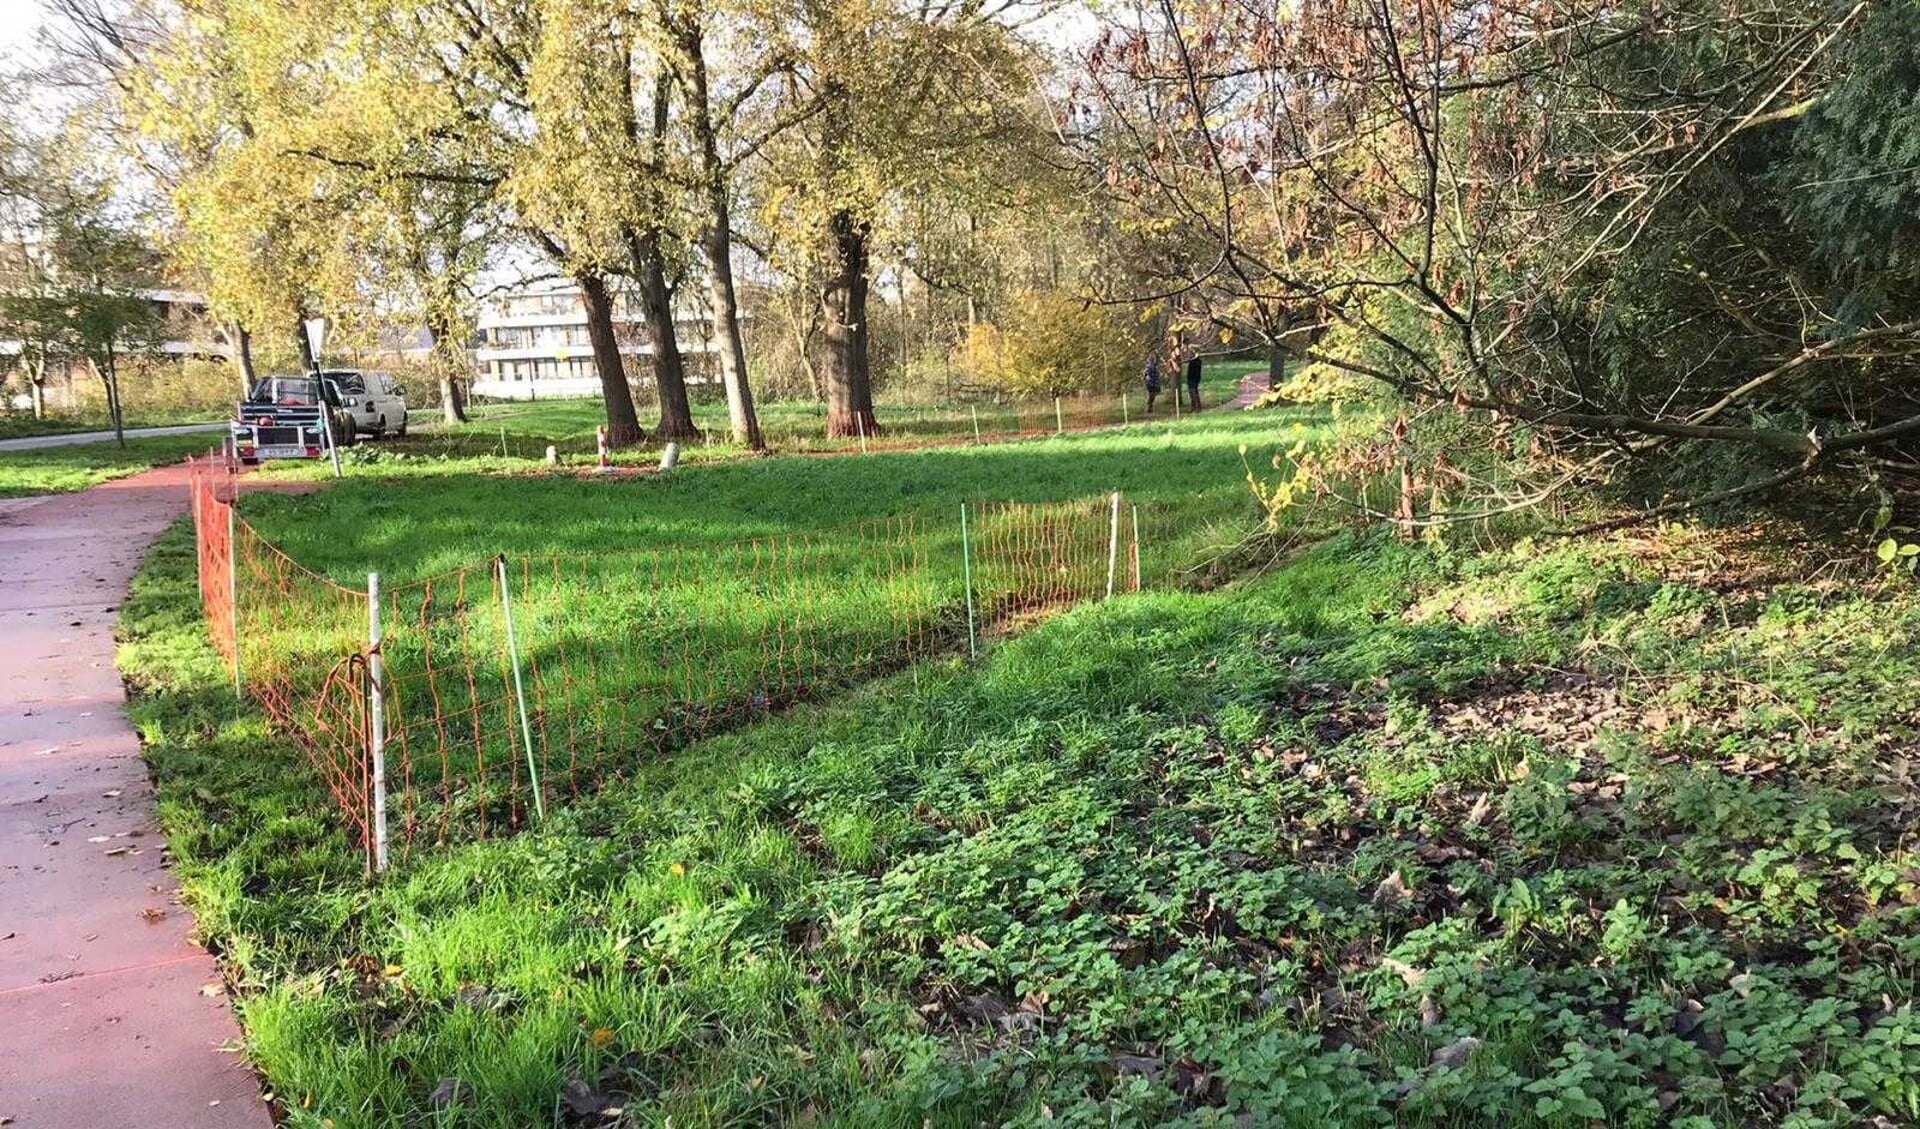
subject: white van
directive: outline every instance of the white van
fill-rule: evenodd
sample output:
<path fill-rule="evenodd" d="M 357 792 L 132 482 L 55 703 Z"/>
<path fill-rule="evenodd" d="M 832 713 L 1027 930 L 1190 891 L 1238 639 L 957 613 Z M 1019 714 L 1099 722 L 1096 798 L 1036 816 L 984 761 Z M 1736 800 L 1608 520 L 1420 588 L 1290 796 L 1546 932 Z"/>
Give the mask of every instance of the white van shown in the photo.
<path fill-rule="evenodd" d="M 405 435 L 407 431 L 407 408 L 404 389 L 387 373 L 346 369 L 322 370 L 320 375 L 333 386 L 339 397 L 341 413 L 351 425 L 352 434 L 335 437 L 341 446 L 350 445 L 358 435 Z"/>

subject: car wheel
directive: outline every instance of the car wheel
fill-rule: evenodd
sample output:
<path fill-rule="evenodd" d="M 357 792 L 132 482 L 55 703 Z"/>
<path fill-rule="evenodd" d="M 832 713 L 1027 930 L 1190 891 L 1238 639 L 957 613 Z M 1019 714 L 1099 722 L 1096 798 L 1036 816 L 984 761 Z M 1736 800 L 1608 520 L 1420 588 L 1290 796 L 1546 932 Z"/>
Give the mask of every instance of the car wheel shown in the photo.
<path fill-rule="evenodd" d="M 356 444 L 358 431 L 353 418 L 349 417 L 344 420 L 342 425 L 336 429 L 335 436 L 336 445 L 340 447 L 350 447 Z"/>
<path fill-rule="evenodd" d="M 400 421 L 396 430 L 396 436 L 404 438 L 407 434 L 407 416 L 403 409 Z"/>

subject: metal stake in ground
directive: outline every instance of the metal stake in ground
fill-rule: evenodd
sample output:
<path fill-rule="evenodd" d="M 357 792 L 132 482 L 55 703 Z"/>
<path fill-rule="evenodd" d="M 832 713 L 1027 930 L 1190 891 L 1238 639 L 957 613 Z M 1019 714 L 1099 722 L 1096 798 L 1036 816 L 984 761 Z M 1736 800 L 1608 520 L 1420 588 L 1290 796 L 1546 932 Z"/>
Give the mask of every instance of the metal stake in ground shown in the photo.
<path fill-rule="evenodd" d="M 1133 573 L 1132 582 L 1133 590 L 1137 592 L 1141 589 L 1141 565 L 1139 523 L 1139 509 L 1137 504 L 1131 506 L 1132 530 L 1132 559 Z"/>
<path fill-rule="evenodd" d="M 328 401 L 325 378 L 320 370 L 324 341 L 327 335 L 328 325 L 325 318 L 311 318 L 303 320 L 301 328 L 306 337 L 314 369 L 308 374 L 318 386 L 318 400 L 323 426 L 323 434 L 330 456 L 335 477 L 342 478 L 343 474 L 331 418 L 331 405 Z"/>
<path fill-rule="evenodd" d="M 544 821 L 544 806 L 526 702 L 512 610 L 506 558 L 502 554 L 495 562 L 500 587 L 507 647 L 511 664 L 516 700 L 537 818 Z"/>
<path fill-rule="evenodd" d="M 1114 491 L 1111 496 L 1110 531 L 1106 578 L 1105 597 L 1110 598 L 1114 595 L 1116 577 L 1121 497 L 1120 492 Z"/>
<path fill-rule="evenodd" d="M 1056 413 L 1056 434 L 1062 434 L 1064 430 L 1061 397 L 1054 397 Z"/>
<path fill-rule="evenodd" d="M 969 654 L 970 658 L 977 657 L 976 624 L 975 620 L 976 616 L 968 523 L 967 505 L 963 502 L 961 506 L 961 528 L 963 551 L 963 568 L 968 630 Z"/>
<path fill-rule="evenodd" d="M 373 842 L 373 866 L 376 873 L 383 873 L 388 867 L 389 841 L 386 802 L 386 785 L 384 703 L 380 579 L 377 571 L 368 573 L 368 693 L 370 776 L 369 785 Z"/>
<path fill-rule="evenodd" d="M 975 444 L 981 443 L 981 435 L 977 409 L 977 405 L 970 405 L 970 411 L 972 419 L 973 434 Z"/>
<path fill-rule="evenodd" d="M 339 453 L 335 440 L 331 417 L 331 407 L 327 404 L 324 394 L 321 398 L 321 411 L 323 426 L 323 434 L 330 457 L 335 478 L 343 477 Z"/>

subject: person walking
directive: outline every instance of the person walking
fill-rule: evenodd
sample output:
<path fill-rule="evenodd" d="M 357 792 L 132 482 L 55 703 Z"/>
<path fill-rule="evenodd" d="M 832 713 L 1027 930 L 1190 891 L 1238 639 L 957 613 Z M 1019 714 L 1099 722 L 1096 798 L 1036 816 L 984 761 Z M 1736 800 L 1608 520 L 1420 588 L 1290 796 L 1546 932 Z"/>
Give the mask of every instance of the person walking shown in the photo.
<path fill-rule="evenodd" d="M 1200 389 L 1202 377 L 1203 363 L 1201 356 L 1197 352 L 1187 360 L 1185 374 L 1188 391 L 1189 410 L 1197 411 L 1201 409 Z"/>
<path fill-rule="evenodd" d="M 1146 414 L 1152 414 L 1156 399 L 1161 389 L 1161 371 L 1157 354 L 1150 353 L 1146 362 L 1144 377 L 1147 401 Z"/>

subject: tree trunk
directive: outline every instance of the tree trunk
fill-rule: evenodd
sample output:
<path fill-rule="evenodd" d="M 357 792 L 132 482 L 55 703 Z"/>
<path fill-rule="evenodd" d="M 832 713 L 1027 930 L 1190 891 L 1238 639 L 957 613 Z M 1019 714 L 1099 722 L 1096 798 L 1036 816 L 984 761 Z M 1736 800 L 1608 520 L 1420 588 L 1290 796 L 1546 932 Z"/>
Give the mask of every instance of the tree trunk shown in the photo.
<path fill-rule="evenodd" d="M 683 360 L 678 349 L 671 288 L 668 284 L 657 231 L 633 236 L 630 242 L 634 269 L 640 285 L 642 306 L 650 343 L 660 409 L 658 435 L 662 440 L 698 438 L 699 432 L 693 421 L 685 380 Z"/>
<path fill-rule="evenodd" d="M 432 340 L 431 358 L 436 372 L 443 422 L 450 424 L 466 423 L 457 377 L 460 365 L 464 363 L 464 350 L 458 349 L 458 339 L 444 318 L 432 318 L 427 329 Z"/>
<path fill-rule="evenodd" d="M 251 350 L 251 333 L 244 325 L 235 322 L 229 326 L 229 336 L 233 351 L 231 359 L 234 366 L 236 378 L 240 386 L 240 393 L 243 400 L 254 385 L 256 378 Z M 304 325 L 301 332 L 304 337 Z"/>
<path fill-rule="evenodd" d="M 33 417 L 38 421 L 46 418 L 46 358 L 30 348 L 23 350 L 22 367 L 29 384 Z"/>
<path fill-rule="evenodd" d="M 105 392 L 107 409 L 117 445 L 123 449 L 126 445 L 123 416 L 120 400 L 114 353 L 110 343 L 102 356 L 89 362 L 96 375 L 101 381 Z"/>
<path fill-rule="evenodd" d="M 466 421 L 462 397 L 454 371 L 450 365 L 444 363 L 440 366 L 439 389 L 443 422 L 451 424 L 462 423 Z"/>
<path fill-rule="evenodd" d="M 679 41 L 688 75 L 687 110 L 699 141 L 709 209 L 705 245 L 709 266 L 708 284 L 713 318 L 713 332 L 719 343 L 719 361 L 733 439 L 755 450 L 765 449 L 748 380 L 731 258 L 732 238 L 728 174 L 720 159 L 710 105 L 708 79 L 700 27 L 685 28 Z"/>
<path fill-rule="evenodd" d="M 823 296 L 827 350 L 824 380 L 828 437 L 878 434 L 879 428 L 872 401 L 869 364 L 869 327 L 867 319 L 868 226 L 845 209 L 835 211 L 828 224 L 833 255 L 827 288 Z"/>
<path fill-rule="evenodd" d="M 757 414 L 749 381 L 730 256 L 731 229 L 726 186 L 722 184 L 711 188 L 714 212 L 707 240 L 710 264 L 709 287 L 713 309 L 714 331 L 720 346 L 720 368 L 728 404 L 730 425 L 734 440 L 754 450 L 764 450 L 765 442 L 757 421 Z"/>
<path fill-rule="evenodd" d="M 314 352 L 311 339 L 307 331 L 305 311 L 296 311 L 295 333 L 304 372 L 313 372 L 318 370 L 318 359 Z"/>
<path fill-rule="evenodd" d="M 583 273 L 576 278 L 582 290 L 587 315 L 588 331 L 596 368 L 601 384 L 606 414 L 609 445 L 617 447 L 638 444 L 644 439 L 620 354 L 611 316 L 611 302 L 605 278 L 597 274 Z"/>
<path fill-rule="evenodd" d="M 1276 389 L 1284 382 L 1287 351 L 1283 345 L 1275 341 L 1268 349 L 1268 389 Z"/>

